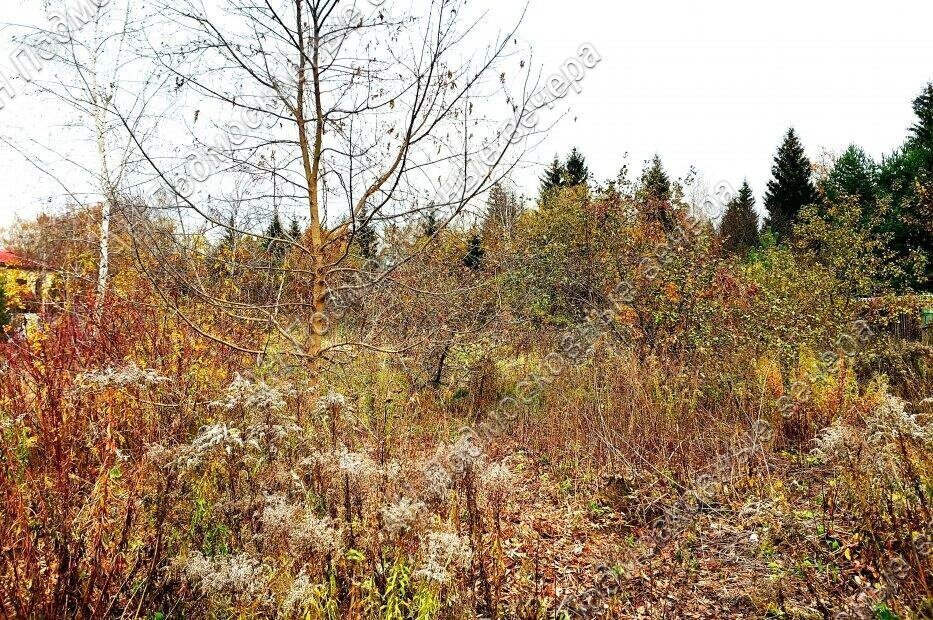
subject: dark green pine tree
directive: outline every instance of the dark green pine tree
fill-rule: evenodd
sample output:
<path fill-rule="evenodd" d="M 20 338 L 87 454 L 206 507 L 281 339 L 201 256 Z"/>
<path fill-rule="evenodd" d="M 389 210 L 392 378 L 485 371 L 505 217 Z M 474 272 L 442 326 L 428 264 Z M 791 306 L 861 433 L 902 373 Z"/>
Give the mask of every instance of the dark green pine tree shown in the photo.
<path fill-rule="evenodd" d="M 576 148 L 573 148 L 566 161 L 564 168 L 564 176 L 562 184 L 567 187 L 573 187 L 586 184 L 589 179 L 589 171 L 583 156 Z"/>
<path fill-rule="evenodd" d="M 565 169 L 556 156 L 551 164 L 540 179 L 540 188 L 539 192 L 542 197 L 552 190 L 563 185 L 566 174 Z"/>
<path fill-rule="evenodd" d="M 12 319 L 8 304 L 9 303 L 6 291 L 4 279 L 0 279 L 0 338 L 4 337 L 4 328 L 9 325 Z"/>
<path fill-rule="evenodd" d="M 434 237 L 438 232 L 440 228 L 440 224 L 437 217 L 436 211 L 432 210 L 426 214 L 424 219 L 423 230 L 424 237 Z"/>
<path fill-rule="evenodd" d="M 826 178 L 821 181 L 821 187 L 827 199 L 832 201 L 845 196 L 857 198 L 861 205 L 870 205 L 876 200 L 878 188 L 878 173 L 876 164 L 864 150 L 855 145 L 851 145 L 839 158 Z"/>
<path fill-rule="evenodd" d="M 752 191 L 746 180 L 737 194 L 728 204 L 720 226 L 720 234 L 722 238 L 724 249 L 730 253 L 741 254 L 759 245 L 760 239 L 758 216 L 755 210 L 755 199 Z"/>
<path fill-rule="evenodd" d="M 301 238 L 303 234 L 299 223 L 297 218 L 292 218 L 290 222 L 290 227 L 289 231 L 288 236 L 291 241 L 298 242 Z"/>
<path fill-rule="evenodd" d="M 913 102 L 913 109 L 917 117 L 915 124 L 911 127 L 909 136 L 905 144 L 896 152 L 882 161 L 879 177 L 879 184 L 891 198 L 895 206 L 914 197 L 916 192 L 917 180 L 922 185 L 933 183 L 933 83 L 926 85 L 923 91 Z"/>
<path fill-rule="evenodd" d="M 910 128 L 908 138 L 904 145 L 889 157 L 884 158 L 880 167 L 879 184 L 891 200 L 896 210 L 899 206 L 916 198 L 917 180 L 923 185 L 933 182 L 933 83 L 929 83 L 913 101 L 913 110 L 918 120 Z"/>
<path fill-rule="evenodd" d="M 467 252 L 463 259 L 463 264 L 468 268 L 475 271 L 480 269 L 485 254 L 485 250 L 482 246 L 482 242 L 481 238 L 478 234 L 474 234 L 470 239 Z"/>
<path fill-rule="evenodd" d="M 359 248 L 360 256 L 367 260 L 371 260 L 375 259 L 378 249 L 378 241 L 375 230 L 367 213 L 363 211 L 358 219 L 356 235 L 356 242 Z"/>
<path fill-rule="evenodd" d="M 933 82 L 927 84 L 922 92 L 913 102 L 913 108 L 918 120 L 911 128 L 910 133 L 910 142 L 918 146 L 923 146 L 932 151 L 933 151 Z"/>
<path fill-rule="evenodd" d="M 663 166 L 659 155 L 655 155 L 651 161 L 647 164 L 643 170 L 639 184 L 641 193 L 643 199 L 668 202 L 670 200 L 671 190 L 671 184 L 670 179 Z"/>
<path fill-rule="evenodd" d="M 651 161 L 646 163 L 637 185 L 636 198 L 640 204 L 639 211 L 646 220 L 660 223 L 668 233 L 674 230 L 675 220 L 672 214 L 671 193 L 671 183 L 659 156 L 655 155 Z"/>
<path fill-rule="evenodd" d="M 890 200 L 892 209 L 883 226 L 883 231 L 892 236 L 890 246 L 896 256 L 897 263 L 904 266 L 908 274 L 906 279 L 894 283 L 900 290 L 909 287 L 916 290 L 933 291 L 933 84 L 927 84 L 912 104 L 917 119 L 905 144 L 895 153 L 884 159 L 880 167 L 879 180 L 880 193 Z"/>
<path fill-rule="evenodd" d="M 817 202 L 818 194 L 811 180 L 812 171 L 811 164 L 794 129 L 790 128 L 786 134 L 784 140 L 775 157 L 772 172 L 773 178 L 768 184 L 764 203 L 769 215 L 765 225 L 775 234 L 779 241 L 785 239 L 789 236 L 802 208 Z"/>
<path fill-rule="evenodd" d="M 263 241 L 265 249 L 270 255 L 277 259 L 283 258 L 287 249 L 287 245 L 286 241 L 288 237 L 282 224 L 278 213 L 275 213 L 268 227 L 264 232 L 264 237 Z"/>

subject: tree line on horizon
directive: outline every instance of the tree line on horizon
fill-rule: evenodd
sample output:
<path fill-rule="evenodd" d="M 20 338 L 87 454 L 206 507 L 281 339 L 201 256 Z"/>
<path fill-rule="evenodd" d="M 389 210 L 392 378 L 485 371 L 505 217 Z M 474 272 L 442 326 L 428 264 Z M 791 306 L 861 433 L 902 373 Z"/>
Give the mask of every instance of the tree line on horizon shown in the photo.
<path fill-rule="evenodd" d="M 746 179 L 727 205 L 717 228 L 724 249 L 733 254 L 744 254 L 765 244 L 792 243 L 796 226 L 830 216 L 832 204 L 845 200 L 858 214 L 859 223 L 870 228 L 869 233 L 884 238 L 886 246 L 905 271 L 896 283 L 900 288 L 933 291 L 933 207 L 933 83 L 929 83 L 912 103 L 916 118 L 903 145 L 878 163 L 857 144 L 851 144 L 821 175 L 817 174 L 794 127 L 788 129 L 774 157 L 772 172 L 764 197 L 765 219 L 760 223 L 753 190 Z M 574 148 L 563 165 L 556 157 L 541 179 L 541 194 L 559 186 L 571 186 L 585 181 L 588 175 L 584 157 Z M 639 184 L 648 193 L 664 199 L 669 197 L 671 182 L 664 171 L 659 157 L 655 156 L 645 167 Z"/>
<path fill-rule="evenodd" d="M 916 119 L 904 144 L 878 162 L 854 143 L 821 170 L 815 169 L 795 128 L 788 128 L 773 159 L 772 173 L 763 200 L 766 215 L 762 221 L 757 211 L 754 192 L 746 178 L 727 203 L 715 230 L 725 252 L 743 257 L 759 248 L 801 241 L 795 234 L 796 227 L 838 224 L 851 215 L 857 229 L 848 232 L 876 239 L 888 257 L 901 267 L 890 281 L 896 290 L 933 291 L 933 136 L 933 83 L 928 84 L 912 103 Z M 596 192 L 620 192 L 661 205 L 684 199 L 685 187 L 696 179 L 671 180 L 658 154 L 646 162 L 639 179 L 630 182 L 626 165 L 618 178 Z M 525 209 L 524 199 L 501 182 L 492 187 L 478 230 L 471 231 L 462 265 L 479 270 L 485 253 L 482 231 L 492 222 L 509 230 Z M 555 156 L 540 178 L 536 204 L 539 208 L 555 190 L 592 185 L 593 179 L 583 154 L 575 147 L 563 160 Z M 370 221 L 364 216 L 359 223 L 355 241 L 363 258 L 375 260 L 380 238 Z M 276 213 L 264 235 L 270 239 L 297 239 L 302 232 L 295 219 L 287 232 Z M 439 223 L 430 209 L 421 224 L 426 238 L 435 235 Z M 670 216 L 662 205 L 656 216 L 670 224 Z M 841 203 L 845 203 L 846 216 L 839 213 Z M 277 247 L 275 241 L 268 241 L 267 248 Z"/>

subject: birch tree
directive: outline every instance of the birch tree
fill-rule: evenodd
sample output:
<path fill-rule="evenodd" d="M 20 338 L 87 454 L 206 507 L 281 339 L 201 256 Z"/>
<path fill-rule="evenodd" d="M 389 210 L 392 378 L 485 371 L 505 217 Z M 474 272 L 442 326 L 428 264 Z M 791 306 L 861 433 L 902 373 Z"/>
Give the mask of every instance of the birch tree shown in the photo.
<path fill-rule="evenodd" d="M 139 158 L 135 142 L 146 140 L 152 131 L 154 115 L 149 115 L 149 106 L 165 75 L 141 65 L 145 62 L 134 47 L 146 22 L 146 15 L 129 0 L 79 0 L 75 2 L 43 0 L 42 5 L 47 20 L 44 27 L 28 29 L 21 38 L 23 57 L 28 58 L 31 71 L 23 75 L 38 95 L 46 97 L 74 113 L 65 120 L 66 133 L 55 136 L 56 141 L 44 145 L 33 140 L 16 148 L 40 170 L 53 177 L 70 201 L 80 205 L 99 205 L 98 256 L 94 301 L 96 318 L 101 319 L 106 299 L 111 260 L 111 223 L 126 187 L 138 171 Z M 92 141 L 94 157 L 89 159 L 84 148 L 69 152 L 62 144 L 71 135 L 81 143 L 88 137 Z M 126 123 L 134 128 L 132 140 L 123 130 Z M 52 154 L 59 164 L 49 163 Z"/>

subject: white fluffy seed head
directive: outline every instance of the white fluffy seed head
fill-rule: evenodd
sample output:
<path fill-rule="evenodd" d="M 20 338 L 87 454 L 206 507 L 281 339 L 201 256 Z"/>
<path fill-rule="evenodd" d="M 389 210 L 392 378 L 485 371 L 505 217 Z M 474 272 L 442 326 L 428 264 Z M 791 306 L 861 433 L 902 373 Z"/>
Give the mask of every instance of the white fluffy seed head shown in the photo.
<path fill-rule="evenodd" d="M 456 571 L 468 567 L 472 558 L 472 553 L 469 540 L 456 534 L 442 531 L 433 531 L 428 534 L 422 545 L 422 561 L 420 567 L 415 573 L 416 578 L 443 584 L 450 581 Z"/>
<path fill-rule="evenodd" d="M 405 497 L 395 503 L 385 507 L 382 510 L 383 524 L 386 531 L 391 537 L 397 537 L 406 534 L 411 530 L 418 520 L 425 508 L 422 502 Z"/>
<path fill-rule="evenodd" d="M 121 367 L 108 367 L 104 369 L 83 372 L 76 377 L 77 390 L 82 391 L 87 391 L 95 389 L 116 388 L 122 389 L 152 387 L 168 382 L 169 378 L 159 375 L 155 370 L 139 368 L 135 363 L 131 362 Z"/>
<path fill-rule="evenodd" d="M 482 487 L 487 497 L 494 501 L 500 501 L 515 487 L 515 477 L 506 464 L 502 463 L 494 463 L 482 471 L 481 478 Z"/>
<path fill-rule="evenodd" d="M 218 596 L 227 595 L 237 599 L 254 599 L 264 595 L 269 578 L 269 569 L 258 560 L 245 553 L 216 556 L 210 558 L 206 557 L 199 551 L 194 551 L 176 563 L 176 568 L 187 580 L 195 585 L 207 596 Z"/>
<path fill-rule="evenodd" d="M 222 399 L 212 402 L 212 406 L 230 410 L 240 407 L 249 412 L 280 411 L 286 407 L 285 396 L 282 389 L 262 381 L 254 382 L 244 378 L 240 374 L 236 374 L 232 382 L 226 389 Z"/>

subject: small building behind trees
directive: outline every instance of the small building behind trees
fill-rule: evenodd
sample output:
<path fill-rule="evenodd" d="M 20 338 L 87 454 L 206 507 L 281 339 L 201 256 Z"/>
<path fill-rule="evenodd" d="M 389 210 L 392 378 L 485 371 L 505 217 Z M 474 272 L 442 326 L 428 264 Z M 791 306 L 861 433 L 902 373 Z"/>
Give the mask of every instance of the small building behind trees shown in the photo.
<path fill-rule="evenodd" d="M 7 250 L 0 248 L 0 286 L 4 307 L 0 313 L 7 317 L 14 328 L 20 327 L 31 318 L 43 313 L 50 305 L 53 297 L 54 283 L 54 276 L 41 265 Z"/>

